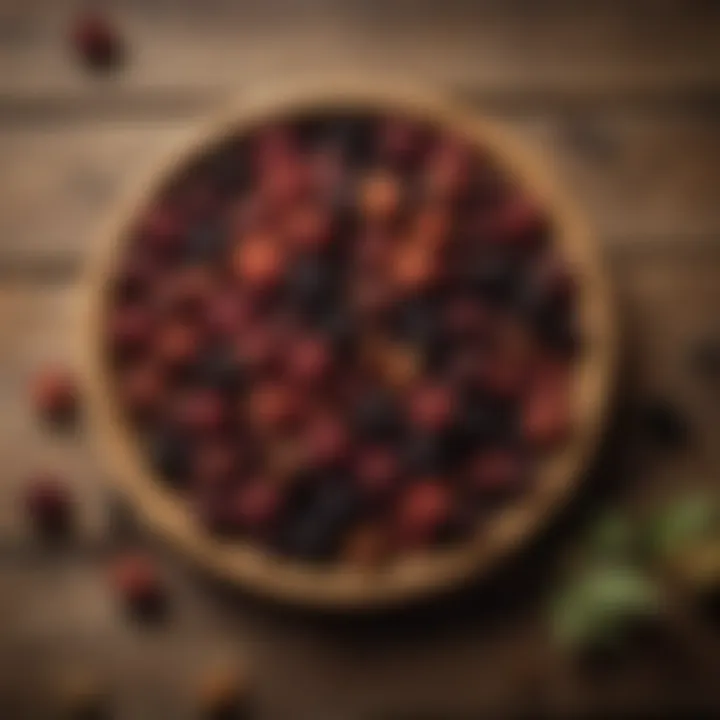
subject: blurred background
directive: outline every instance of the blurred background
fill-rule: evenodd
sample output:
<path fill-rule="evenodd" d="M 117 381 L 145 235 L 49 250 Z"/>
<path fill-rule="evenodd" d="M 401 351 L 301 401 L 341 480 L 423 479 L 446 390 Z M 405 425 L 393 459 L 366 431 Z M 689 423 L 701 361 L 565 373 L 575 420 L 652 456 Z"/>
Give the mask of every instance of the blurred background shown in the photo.
<path fill-rule="evenodd" d="M 193 688 L 200 673 L 215 662 L 247 663 L 252 669 L 260 719 L 466 718 L 604 711 L 705 709 L 720 712 L 718 614 L 697 610 L 694 585 L 662 591 L 663 622 L 605 653 L 579 654 L 561 646 L 549 606 L 587 561 L 587 537 L 608 512 L 602 543 L 612 554 L 636 518 L 694 488 L 716 494 L 720 468 L 719 376 L 720 234 L 720 2 L 705 0 L 268 0 L 110 0 L 88 4 L 59 0 L 0 0 L 0 684 L 0 718 L 50 717 L 54 680 L 63 668 L 89 669 L 112 688 L 118 718 L 195 718 Z M 27 385 L 46 362 L 74 364 L 80 272 L 100 226 L 124 189 L 208 112 L 259 83 L 329 70 L 405 77 L 441 90 L 478 112 L 499 119 L 547 158 L 552 170 L 586 210 L 607 259 L 625 332 L 625 357 L 619 403 L 605 451 L 575 505 L 539 540 L 483 584 L 438 603 L 375 618 L 331 618 L 274 609 L 210 586 L 162 548 L 157 549 L 173 595 L 173 622 L 148 632 L 129 625 L 115 610 L 103 573 L 104 556 L 120 543 L 152 543 L 107 501 L 98 461 L 84 436 L 54 438 L 37 424 L 27 400 Z M 36 544 L 16 501 L 28 473 L 42 467 L 62 474 L 80 501 L 80 531 L 68 550 L 50 554 Z M 620 590 L 634 613 L 648 593 Z"/>

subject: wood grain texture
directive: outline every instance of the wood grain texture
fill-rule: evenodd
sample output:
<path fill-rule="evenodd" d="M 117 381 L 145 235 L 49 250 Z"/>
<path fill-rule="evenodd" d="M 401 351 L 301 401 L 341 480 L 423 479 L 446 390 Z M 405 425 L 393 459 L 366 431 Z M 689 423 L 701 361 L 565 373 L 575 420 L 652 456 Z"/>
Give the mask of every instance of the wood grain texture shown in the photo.
<path fill-rule="evenodd" d="M 715 32 L 720 11 L 712 3 L 644 2 L 537 3 L 492 1 L 427 3 L 333 2 L 322 0 L 300 3 L 277 0 L 252 5 L 221 0 L 206 0 L 202 3 L 124 0 L 105 1 L 127 40 L 129 52 L 127 66 L 111 80 L 90 79 L 74 59 L 67 36 L 77 4 L 71 0 L 5 0 L 0 17 L 0 92 L 31 96 L 57 90 L 78 97 L 118 88 L 236 88 L 264 76 L 313 71 L 326 67 L 363 69 L 367 73 L 411 75 L 431 81 L 489 91 L 603 92 L 610 87 L 617 91 L 716 90 L 720 72 L 720 55 Z"/>
<path fill-rule="evenodd" d="M 550 114 L 533 117 L 500 117 L 519 137 L 550 160 L 561 183 L 570 190 L 588 214 L 594 229 L 606 244 L 654 242 L 697 235 L 720 235 L 720 211 L 716 189 L 720 184 L 720 134 L 712 117 L 652 118 L 630 113 L 611 116 L 567 118 Z M 84 252 L 93 245 L 102 219 L 124 193 L 140 180 L 155 161 L 195 130 L 197 120 L 82 123 L 54 128 L 28 127 L 0 133 L 0 238 L 0 273 L 18 267 L 32 272 L 32 266 L 79 266 Z"/>

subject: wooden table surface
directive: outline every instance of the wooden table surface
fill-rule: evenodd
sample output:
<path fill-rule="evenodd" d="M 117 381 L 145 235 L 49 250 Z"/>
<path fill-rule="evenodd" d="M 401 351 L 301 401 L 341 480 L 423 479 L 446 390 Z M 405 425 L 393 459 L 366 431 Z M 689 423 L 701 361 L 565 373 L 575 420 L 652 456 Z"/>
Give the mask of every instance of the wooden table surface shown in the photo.
<path fill-rule="evenodd" d="M 547 0 L 443 0 L 339 0 L 232 2 L 228 0 L 117 0 L 106 2 L 126 36 L 130 52 L 125 69 L 111 77 L 90 77 L 73 59 L 66 36 L 76 3 L 59 0 L 0 0 L 0 487 L 0 718 L 47 717 L 53 681 L 60 668 L 89 668 L 108 679 L 117 696 L 118 718 L 193 718 L 192 685 L 199 669 L 228 657 L 249 659 L 257 677 L 259 719 L 447 718 L 603 709 L 688 707 L 698 703 L 720 712 L 720 687 L 700 683 L 691 665 L 668 653 L 633 658 L 602 673 L 581 673 L 552 647 L 543 619 L 548 590 L 574 551 L 589 516 L 609 504 L 632 508 L 687 486 L 717 484 L 720 466 L 719 399 L 687 371 L 687 352 L 697 338 L 720 331 L 720 4 L 711 0 Z M 106 488 L 104 468 L 80 430 L 75 436 L 53 436 L 36 424 L 25 390 L 35 371 L 48 361 L 73 362 L 79 272 L 97 229 L 118 195 L 166 145 L 191 129 L 197 118 L 264 77 L 289 77 L 329 66 L 410 77 L 441 88 L 504 122 L 549 157 L 562 181 L 572 188 L 593 222 L 608 257 L 624 328 L 628 361 L 622 393 L 629 420 L 619 417 L 607 451 L 575 506 L 544 537 L 482 585 L 426 607 L 374 618 L 330 618 L 271 607 L 211 585 L 164 548 L 157 548 L 174 594 L 172 618 L 151 632 L 127 624 L 107 590 L 103 568 L 108 553 L 127 544 L 153 542 L 119 516 Z M 37 546 L 16 506 L 27 474 L 44 468 L 64 473 L 81 498 L 81 530 L 70 548 L 50 554 Z M 691 447 L 685 452 L 658 455 L 645 448 L 631 409 L 649 392 L 674 397 L 694 424 Z"/>

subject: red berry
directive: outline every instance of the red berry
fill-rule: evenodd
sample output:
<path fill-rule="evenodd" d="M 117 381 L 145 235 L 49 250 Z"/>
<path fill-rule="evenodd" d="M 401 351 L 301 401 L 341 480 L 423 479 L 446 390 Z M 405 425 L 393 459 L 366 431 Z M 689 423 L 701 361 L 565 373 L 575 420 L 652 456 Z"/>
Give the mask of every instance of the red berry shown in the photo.
<path fill-rule="evenodd" d="M 380 129 L 379 136 L 379 146 L 381 155 L 388 161 L 403 164 L 413 161 L 418 155 L 422 147 L 422 138 L 418 128 L 409 122 L 393 118 L 386 121 Z"/>
<path fill-rule="evenodd" d="M 218 487 L 230 480 L 237 469 L 237 450 L 230 443 L 213 440 L 208 443 L 201 445 L 198 449 L 193 460 L 193 474 L 198 486 L 210 489 Z"/>
<path fill-rule="evenodd" d="M 420 482 L 408 488 L 400 500 L 397 510 L 397 528 L 400 541 L 403 545 L 414 547 L 421 545 L 433 540 L 438 532 L 450 517 L 452 504 L 449 491 L 440 481 L 429 479 Z"/>
<path fill-rule="evenodd" d="M 150 363 L 145 363 L 128 370 L 121 384 L 121 394 L 124 402 L 134 415 L 144 415 L 158 406 L 162 398 L 165 387 L 164 378 L 158 367 Z"/>
<path fill-rule="evenodd" d="M 250 328 L 240 336 L 235 345 L 235 355 L 241 366 L 256 372 L 263 372 L 272 369 L 279 359 L 279 347 L 278 334 L 273 328 L 259 324 Z"/>
<path fill-rule="evenodd" d="M 491 346 L 483 357 L 479 367 L 479 384 L 494 394 L 503 397 L 516 397 L 523 392 L 528 382 L 535 348 L 530 332 L 520 323 L 507 320 L 499 320 L 492 331 L 492 341 Z"/>
<path fill-rule="evenodd" d="M 332 234 L 331 219 L 328 213 L 321 207 L 304 205 L 295 210 L 289 217 L 285 229 L 285 233 L 291 246 L 305 252 L 317 252 L 325 249 L 332 240 Z"/>
<path fill-rule="evenodd" d="M 527 376 L 523 367 L 516 363 L 510 362 L 499 353 L 490 353 L 482 357 L 478 365 L 476 378 L 479 386 L 493 395 L 499 397 L 510 398 L 515 397 L 522 392 Z"/>
<path fill-rule="evenodd" d="M 419 245 L 405 246 L 399 249 L 394 258 L 393 273 L 395 282 L 400 291 L 406 293 L 415 293 L 426 289 L 433 284 L 437 276 L 437 263 L 434 253 L 430 250 Z"/>
<path fill-rule="evenodd" d="M 110 327 L 109 332 L 111 343 L 115 351 L 122 353 L 138 349 L 144 346 L 152 336 L 152 324 L 150 314 L 142 307 L 128 306 L 117 309 L 114 313 L 109 322 Z"/>
<path fill-rule="evenodd" d="M 232 291 L 224 291 L 217 294 L 208 301 L 205 321 L 211 334 L 218 337 L 231 337 L 244 332 L 249 326 L 254 314 L 252 304 L 248 297 Z"/>
<path fill-rule="evenodd" d="M 242 528 L 253 531 L 258 531 L 268 528 L 273 522 L 277 516 L 281 505 L 281 497 L 277 486 L 267 479 L 255 479 L 239 489 L 233 501 L 233 515 Z"/>
<path fill-rule="evenodd" d="M 121 599 L 127 610 L 134 614 L 142 616 L 154 615 L 164 608 L 166 597 L 165 590 L 157 568 L 152 558 L 141 553 L 127 553 L 115 558 L 112 563 L 110 570 L 112 586 Z"/>
<path fill-rule="evenodd" d="M 75 381 L 71 374 L 61 368 L 48 368 L 43 370 L 33 379 L 32 396 L 34 404 L 38 412 L 45 418 L 54 422 L 61 422 L 71 419 L 77 411 L 78 395 Z"/>
<path fill-rule="evenodd" d="M 328 414 L 312 421 L 307 431 L 305 447 L 309 461 L 312 465 L 322 467 L 333 465 L 343 460 L 348 455 L 350 440 L 347 430 L 342 422 Z"/>
<path fill-rule="evenodd" d="M 118 33 L 107 17 L 95 12 L 86 11 L 75 19 L 72 31 L 72 40 L 76 51 L 87 66 L 94 69 L 108 69 L 118 64 L 121 59 L 123 50 L 122 41 Z"/>
<path fill-rule="evenodd" d="M 288 427 L 296 417 L 298 410 L 297 398 L 289 388 L 282 384 L 269 382 L 257 386 L 252 390 L 249 403 L 251 417 L 256 426 L 262 430 L 271 432 Z"/>
<path fill-rule="evenodd" d="M 182 239 L 182 225 L 176 212 L 168 207 L 162 205 L 151 209 L 145 216 L 141 222 L 140 230 L 142 238 L 150 248 L 164 253 L 177 249 Z"/>
<path fill-rule="evenodd" d="M 197 390 L 189 394 L 181 400 L 179 410 L 180 419 L 183 425 L 193 432 L 202 433 L 210 433 L 218 430 L 223 424 L 227 416 L 224 401 L 218 393 L 210 390 Z"/>
<path fill-rule="evenodd" d="M 454 336 L 461 338 L 476 338 L 491 326 L 490 310 L 473 299 L 463 297 L 451 299 L 443 311 L 443 322 L 449 333 Z"/>
<path fill-rule="evenodd" d="M 332 196 L 342 184 L 344 179 L 344 170 L 342 158 L 340 153 L 331 149 L 318 152 L 315 156 L 310 159 L 311 165 L 311 174 L 313 187 L 319 197 L 327 199 L 332 197 Z"/>
<path fill-rule="evenodd" d="M 214 288 L 215 280 L 212 274 L 206 267 L 188 267 L 168 277 L 161 287 L 157 299 L 158 310 L 166 314 L 185 315 L 203 309 Z"/>
<path fill-rule="evenodd" d="M 272 289 L 281 281 L 284 271 L 284 259 L 279 247 L 270 236 L 262 235 L 253 235 L 240 242 L 233 256 L 233 265 L 237 278 L 251 289 L 262 291 Z"/>
<path fill-rule="evenodd" d="M 413 393 L 410 399 L 410 416 L 412 421 L 418 428 L 432 432 L 441 431 L 449 426 L 455 416 L 455 399 L 451 391 L 441 386 L 429 385 L 420 388 Z"/>
<path fill-rule="evenodd" d="M 187 365 L 195 359 L 199 351 L 199 339 L 196 331 L 187 323 L 180 321 L 175 321 L 162 326 L 159 332 L 156 349 L 159 359 L 169 367 L 178 367 Z"/>
<path fill-rule="evenodd" d="M 25 491 L 25 509 L 35 529 L 44 536 L 53 537 L 65 534 L 70 528 L 72 522 L 73 504 L 68 488 L 60 478 L 51 474 L 42 474 L 31 478 Z"/>
<path fill-rule="evenodd" d="M 357 263 L 358 269 L 360 273 L 373 273 L 384 270 L 388 262 L 392 238 L 385 233 L 374 230 L 366 233 L 357 240 L 355 248 L 355 256 Z"/>
<path fill-rule="evenodd" d="M 399 182 L 392 174 L 385 172 L 377 172 L 368 176 L 361 185 L 359 203 L 362 212 L 369 221 L 385 222 L 394 218 L 399 213 L 402 197 L 402 190 Z"/>
<path fill-rule="evenodd" d="M 353 302 L 359 314 L 365 319 L 371 321 L 380 317 L 389 308 L 393 298 L 392 293 L 392 288 L 389 282 L 381 276 L 376 275 L 366 278 L 359 278 L 353 289 Z"/>
<path fill-rule="evenodd" d="M 126 260 L 120 270 L 115 281 L 118 296 L 122 299 L 133 298 L 143 294 L 150 290 L 153 283 L 153 279 L 157 270 L 156 261 L 151 258 L 148 253 L 135 249 L 131 257 Z"/>
<path fill-rule="evenodd" d="M 470 481 L 474 489 L 481 491 L 494 492 L 499 492 L 516 489 L 522 478 L 523 467 L 518 457 L 508 450 L 500 449 L 481 451 L 470 464 Z"/>
<path fill-rule="evenodd" d="M 292 377 L 303 383 L 314 384 L 322 382 L 327 376 L 332 360 L 330 349 L 322 339 L 310 336 L 301 338 L 293 348 L 289 361 L 290 365 L 289 370 Z"/>
<path fill-rule="evenodd" d="M 360 487 L 372 495 L 382 494 L 392 489 L 399 476 L 400 468 L 397 456 L 392 450 L 382 447 L 372 447 L 364 450 L 357 459 L 355 467 L 355 476 Z"/>
<path fill-rule="evenodd" d="M 527 244 L 539 241 L 542 237 L 542 231 L 546 228 L 547 220 L 543 211 L 533 202 L 526 198 L 517 197 L 512 199 L 502 206 L 490 224 L 490 237 L 500 242 L 519 243 Z"/>
<path fill-rule="evenodd" d="M 446 204 L 436 203 L 421 207 L 413 221 L 411 235 L 413 241 L 426 248 L 433 249 L 443 249 L 451 238 L 452 220 L 452 214 L 450 209 Z"/>
<path fill-rule="evenodd" d="M 535 378 L 525 399 L 522 411 L 522 427 L 525 438 L 534 446 L 547 447 L 563 441 L 569 433 L 571 425 L 571 414 L 567 370 L 563 368 L 551 366 L 540 371 Z"/>
<path fill-rule="evenodd" d="M 311 178 L 309 170 L 303 163 L 294 158 L 280 158 L 260 176 L 259 183 L 261 196 L 266 200 L 269 206 L 280 210 L 286 208 L 303 199 L 311 184 Z"/>
<path fill-rule="evenodd" d="M 241 237 L 249 233 L 259 232 L 270 225 L 274 215 L 265 200 L 256 192 L 241 198 L 232 205 L 229 214 L 229 226 L 233 235 Z"/>
<path fill-rule="evenodd" d="M 293 136 L 288 128 L 277 125 L 265 128 L 257 134 L 253 141 L 253 152 L 255 163 L 255 167 L 258 173 L 270 173 L 274 167 L 296 157 L 296 149 Z"/>
<path fill-rule="evenodd" d="M 469 185 L 472 160 L 472 152 L 462 144 L 451 141 L 447 141 L 438 148 L 430 159 L 426 171 L 426 180 L 429 192 L 433 197 L 451 200 L 455 199 L 463 193 Z"/>

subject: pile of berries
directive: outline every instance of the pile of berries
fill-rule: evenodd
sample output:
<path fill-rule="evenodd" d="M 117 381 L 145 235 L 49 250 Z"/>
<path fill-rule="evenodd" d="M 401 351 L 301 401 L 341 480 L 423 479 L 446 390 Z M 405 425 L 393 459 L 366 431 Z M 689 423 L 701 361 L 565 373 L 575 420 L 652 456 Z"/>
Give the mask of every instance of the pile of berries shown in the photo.
<path fill-rule="evenodd" d="M 114 276 L 105 339 L 116 398 L 158 478 L 186 498 L 206 532 L 247 541 L 301 560 L 370 562 L 466 537 L 485 515 L 532 484 L 537 458 L 565 439 L 570 426 L 569 379 L 578 348 L 575 281 L 553 242 L 552 218 L 503 171 L 489 153 L 439 127 L 407 117 L 327 113 L 298 116 L 225 140 L 192 161 L 152 199 L 135 224 Z"/>

